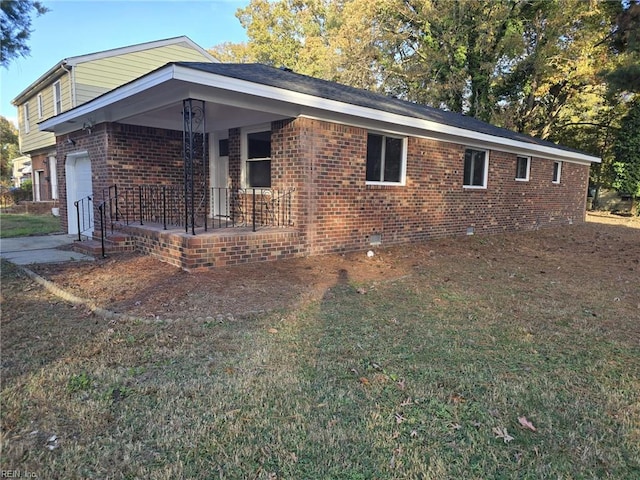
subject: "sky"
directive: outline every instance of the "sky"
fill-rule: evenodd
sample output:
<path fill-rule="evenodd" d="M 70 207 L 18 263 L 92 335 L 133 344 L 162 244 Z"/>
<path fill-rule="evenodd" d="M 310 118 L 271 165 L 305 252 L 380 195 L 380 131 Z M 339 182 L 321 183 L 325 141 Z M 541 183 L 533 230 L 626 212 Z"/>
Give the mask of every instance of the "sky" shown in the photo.
<path fill-rule="evenodd" d="M 60 61 L 68 57 L 88 54 L 135 44 L 185 35 L 201 47 L 207 49 L 224 42 L 237 42 L 246 41 L 245 31 L 235 16 L 236 11 L 248 4 L 249 0 L 64 0 L 40 0 L 50 11 L 39 17 L 32 17 L 32 31 L 28 44 L 31 50 L 30 55 L 14 59 L 7 69 L 0 67 L 0 114 L 17 124 L 17 110 L 10 102 L 27 87 Z"/>

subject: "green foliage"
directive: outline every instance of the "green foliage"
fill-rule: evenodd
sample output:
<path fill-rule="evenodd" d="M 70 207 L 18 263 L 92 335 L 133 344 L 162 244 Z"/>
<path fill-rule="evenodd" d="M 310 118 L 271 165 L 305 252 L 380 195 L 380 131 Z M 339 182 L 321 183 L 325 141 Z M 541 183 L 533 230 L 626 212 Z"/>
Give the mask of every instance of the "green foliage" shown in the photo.
<path fill-rule="evenodd" d="M 619 64 L 605 74 L 606 79 L 612 92 L 624 91 L 633 92 L 640 92 L 640 1 L 634 2 L 625 3 L 628 7 L 619 12 L 614 10 L 615 18 L 615 25 L 608 39 L 609 47 L 619 58 Z"/>
<path fill-rule="evenodd" d="M 277 0 L 252 0 L 248 6 L 238 11 L 237 15 L 250 40 L 245 44 L 224 44 L 214 48 L 214 54 L 226 61 L 254 61 L 291 68 L 297 72 L 382 92 L 408 100 L 467 114 L 514 130 L 553 140 L 572 137 L 575 123 L 612 124 L 606 117 L 618 101 L 609 98 L 600 72 L 614 67 L 617 54 L 608 47 L 607 40 L 622 6 L 578 0 L 486 1 L 474 0 Z M 601 154 L 606 132 L 598 132 L 592 153 Z M 571 132 L 562 131 L 567 124 Z"/>
<path fill-rule="evenodd" d="M 0 115 L 0 179 L 7 182 L 11 176 L 11 160 L 19 156 L 19 148 L 18 131 L 12 123 L 4 117 Z"/>
<path fill-rule="evenodd" d="M 44 235 L 52 233 L 61 232 L 60 218 L 49 214 L 45 215 L 27 214 L 10 214 L 2 213 L 0 216 L 0 238 L 4 238 L 19 237 L 35 235 Z"/>
<path fill-rule="evenodd" d="M 89 390 L 92 386 L 93 382 L 90 376 L 85 372 L 80 373 L 72 375 L 69 379 L 67 385 L 67 389 L 70 393 L 74 393 Z"/>
<path fill-rule="evenodd" d="M 615 142 L 615 161 L 613 165 L 615 173 L 615 179 L 612 186 L 619 192 L 629 194 L 636 199 L 640 198 L 640 99 L 636 99 L 632 104 L 627 115 L 622 119 L 621 128 Z"/>
<path fill-rule="evenodd" d="M 7 69 L 10 61 L 19 56 L 25 56 L 29 54 L 30 49 L 27 43 L 31 33 L 31 15 L 41 15 L 49 11 L 41 2 L 30 0 L 2 0 L 0 3 L 1 19 L 2 29 L 1 27 L 2 36 L 0 39 L 0 65 Z"/>

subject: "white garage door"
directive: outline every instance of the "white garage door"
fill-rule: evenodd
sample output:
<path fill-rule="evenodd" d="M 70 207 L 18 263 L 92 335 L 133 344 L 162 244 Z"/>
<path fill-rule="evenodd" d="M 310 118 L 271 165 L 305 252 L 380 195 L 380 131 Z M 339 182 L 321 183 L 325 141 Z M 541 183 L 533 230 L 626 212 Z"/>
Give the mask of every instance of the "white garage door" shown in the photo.
<path fill-rule="evenodd" d="M 93 232 L 93 200 L 91 163 L 88 155 L 85 151 L 84 153 L 68 155 L 65 167 L 67 194 L 67 201 L 68 233 L 73 234 L 78 234 L 79 230 L 83 235 L 91 236 Z M 80 221 L 78 224 L 78 214 L 74 202 L 83 200 L 81 204 Z"/>

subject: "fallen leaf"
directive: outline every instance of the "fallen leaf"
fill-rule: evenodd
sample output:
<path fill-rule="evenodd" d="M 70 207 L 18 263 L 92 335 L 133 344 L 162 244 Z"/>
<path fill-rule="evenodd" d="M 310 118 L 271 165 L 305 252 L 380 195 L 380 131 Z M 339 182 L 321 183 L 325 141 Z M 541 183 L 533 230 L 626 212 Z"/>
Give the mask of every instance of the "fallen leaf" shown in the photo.
<path fill-rule="evenodd" d="M 268 331 L 268 333 L 274 334 L 278 333 L 278 330 L 274 328 L 269 328 Z"/>
<path fill-rule="evenodd" d="M 361 384 L 365 385 L 369 385 L 370 383 L 370 381 L 365 377 L 361 377 L 359 380 Z"/>
<path fill-rule="evenodd" d="M 507 429 L 504 427 L 494 427 L 492 430 L 496 438 L 501 438 L 506 443 L 511 442 L 509 441 L 515 440 L 513 439 L 515 438 L 508 434 Z"/>
<path fill-rule="evenodd" d="M 518 420 L 521 426 L 535 432 L 537 430 L 535 426 L 524 416 L 520 417 L 518 417 Z"/>

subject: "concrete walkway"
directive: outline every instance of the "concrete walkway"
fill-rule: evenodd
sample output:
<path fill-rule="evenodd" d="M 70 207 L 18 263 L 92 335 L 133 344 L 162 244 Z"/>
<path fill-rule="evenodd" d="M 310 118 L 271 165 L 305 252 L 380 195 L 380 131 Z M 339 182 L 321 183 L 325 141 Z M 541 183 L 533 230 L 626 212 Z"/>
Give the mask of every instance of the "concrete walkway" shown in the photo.
<path fill-rule="evenodd" d="M 26 265 L 44 263 L 57 263 L 73 261 L 91 261 L 95 258 L 83 254 L 68 250 L 60 249 L 60 247 L 64 247 L 72 244 L 77 237 L 74 235 L 61 234 L 57 235 L 33 236 L 0 239 L 0 257 L 1 257 L 17 265 Z"/>

